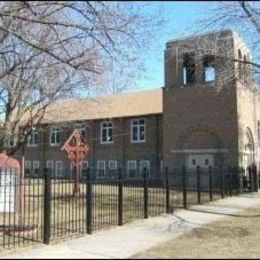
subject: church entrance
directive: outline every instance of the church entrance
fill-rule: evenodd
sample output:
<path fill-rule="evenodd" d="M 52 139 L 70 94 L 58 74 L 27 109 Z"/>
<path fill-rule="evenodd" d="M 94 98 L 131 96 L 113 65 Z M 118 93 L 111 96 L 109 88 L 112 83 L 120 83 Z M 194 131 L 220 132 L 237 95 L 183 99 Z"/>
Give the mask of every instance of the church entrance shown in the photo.
<path fill-rule="evenodd" d="M 245 175 L 247 175 L 247 170 L 250 165 L 251 167 L 254 162 L 254 143 L 252 134 L 250 129 L 248 127 L 245 134 L 244 144 L 243 159 L 243 166 L 245 170 Z"/>
<path fill-rule="evenodd" d="M 188 155 L 188 168 L 191 169 L 195 169 L 199 166 L 203 169 L 208 168 L 210 166 L 214 167 L 214 159 L 212 154 L 191 154 L 193 155 Z"/>

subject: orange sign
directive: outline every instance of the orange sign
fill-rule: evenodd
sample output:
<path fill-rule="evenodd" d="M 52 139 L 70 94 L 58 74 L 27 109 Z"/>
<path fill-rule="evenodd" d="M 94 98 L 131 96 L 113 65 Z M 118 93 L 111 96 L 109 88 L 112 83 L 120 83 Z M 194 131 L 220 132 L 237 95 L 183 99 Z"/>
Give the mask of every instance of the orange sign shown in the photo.
<path fill-rule="evenodd" d="M 85 141 L 78 130 L 74 130 L 70 137 L 68 139 L 62 147 L 60 151 L 64 151 L 67 155 L 68 158 L 71 162 L 73 166 L 74 178 L 74 185 L 73 194 L 74 196 L 79 194 L 80 192 L 79 177 L 79 167 L 81 164 L 83 160 L 87 155 L 88 154 L 90 149 L 88 147 Z"/>
<path fill-rule="evenodd" d="M 90 149 L 88 147 L 83 138 L 78 130 L 74 130 L 70 137 L 68 139 L 63 146 L 62 145 L 61 151 L 64 151 L 67 155 L 68 158 L 75 167 L 80 166 L 83 160 L 88 154 Z"/>

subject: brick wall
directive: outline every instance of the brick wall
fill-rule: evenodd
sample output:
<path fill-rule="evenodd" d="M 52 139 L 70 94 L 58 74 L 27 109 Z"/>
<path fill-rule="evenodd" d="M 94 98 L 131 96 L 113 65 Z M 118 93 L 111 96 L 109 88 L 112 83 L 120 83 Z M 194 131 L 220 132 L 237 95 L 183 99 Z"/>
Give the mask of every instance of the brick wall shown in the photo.
<path fill-rule="evenodd" d="M 126 167 L 127 163 L 127 160 L 137 160 L 137 170 L 139 167 L 140 160 L 149 160 L 151 169 L 154 171 L 159 168 L 162 152 L 162 122 L 161 124 L 162 116 L 160 115 L 152 115 L 150 116 L 144 116 L 132 118 L 122 118 L 112 119 L 113 125 L 113 143 L 105 144 L 101 144 L 100 135 L 101 120 L 94 120 L 86 122 L 88 126 L 87 131 L 87 139 L 90 149 L 89 156 L 85 159 L 89 162 L 89 167 L 96 168 L 98 160 L 105 160 L 107 165 L 109 160 L 116 160 L 119 167 Z M 64 169 L 69 172 L 70 165 L 64 153 L 60 151 L 61 147 L 72 132 L 72 128 L 63 126 L 61 138 L 61 144 L 57 146 L 50 146 L 49 141 L 49 126 L 44 126 L 42 131 L 40 131 L 38 136 L 39 144 L 33 148 L 26 145 L 17 153 L 20 155 L 25 155 L 25 160 L 39 160 L 41 170 L 45 167 L 47 159 L 55 161 L 60 160 L 64 161 Z M 146 125 L 146 141 L 143 143 L 131 143 L 131 120 L 141 118 L 145 119 Z"/>

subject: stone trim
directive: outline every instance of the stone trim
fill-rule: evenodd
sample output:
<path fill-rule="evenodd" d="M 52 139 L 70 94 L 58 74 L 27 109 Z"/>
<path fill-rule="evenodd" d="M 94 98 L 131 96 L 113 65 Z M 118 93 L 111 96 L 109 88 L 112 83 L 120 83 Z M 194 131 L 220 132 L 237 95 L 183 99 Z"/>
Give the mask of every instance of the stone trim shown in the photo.
<path fill-rule="evenodd" d="M 193 153 L 197 154 L 195 153 L 227 153 L 230 151 L 227 149 L 183 149 L 179 150 L 173 149 L 170 151 L 173 153 L 186 153 L 188 154 Z"/>

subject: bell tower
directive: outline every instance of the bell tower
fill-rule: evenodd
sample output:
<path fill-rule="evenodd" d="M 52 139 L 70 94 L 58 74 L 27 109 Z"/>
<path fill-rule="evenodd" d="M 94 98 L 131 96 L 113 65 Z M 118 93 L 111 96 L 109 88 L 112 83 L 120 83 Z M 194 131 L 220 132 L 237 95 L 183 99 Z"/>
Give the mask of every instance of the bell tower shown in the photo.
<path fill-rule="evenodd" d="M 239 139 L 241 123 L 244 119 L 240 118 L 239 107 L 242 104 L 238 96 L 238 85 L 249 86 L 249 82 L 244 79 L 242 83 L 238 83 L 241 78 L 241 63 L 235 61 L 241 58 L 238 55 L 238 50 L 246 53 L 246 58 L 249 59 L 249 55 L 245 46 L 241 48 L 241 42 L 233 31 L 229 30 L 223 30 L 193 37 L 185 38 L 167 42 L 164 55 L 165 59 L 165 84 L 163 92 L 163 158 L 165 166 L 174 167 L 180 167 L 185 165 L 189 168 L 193 168 L 199 165 L 201 167 L 226 165 L 227 166 L 241 165 L 239 157 L 240 149 Z M 254 118 L 245 124 L 253 125 Z M 248 67 L 244 67 L 243 71 L 247 71 Z M 242 124 L 242 128 L 246 127 Z"/>

